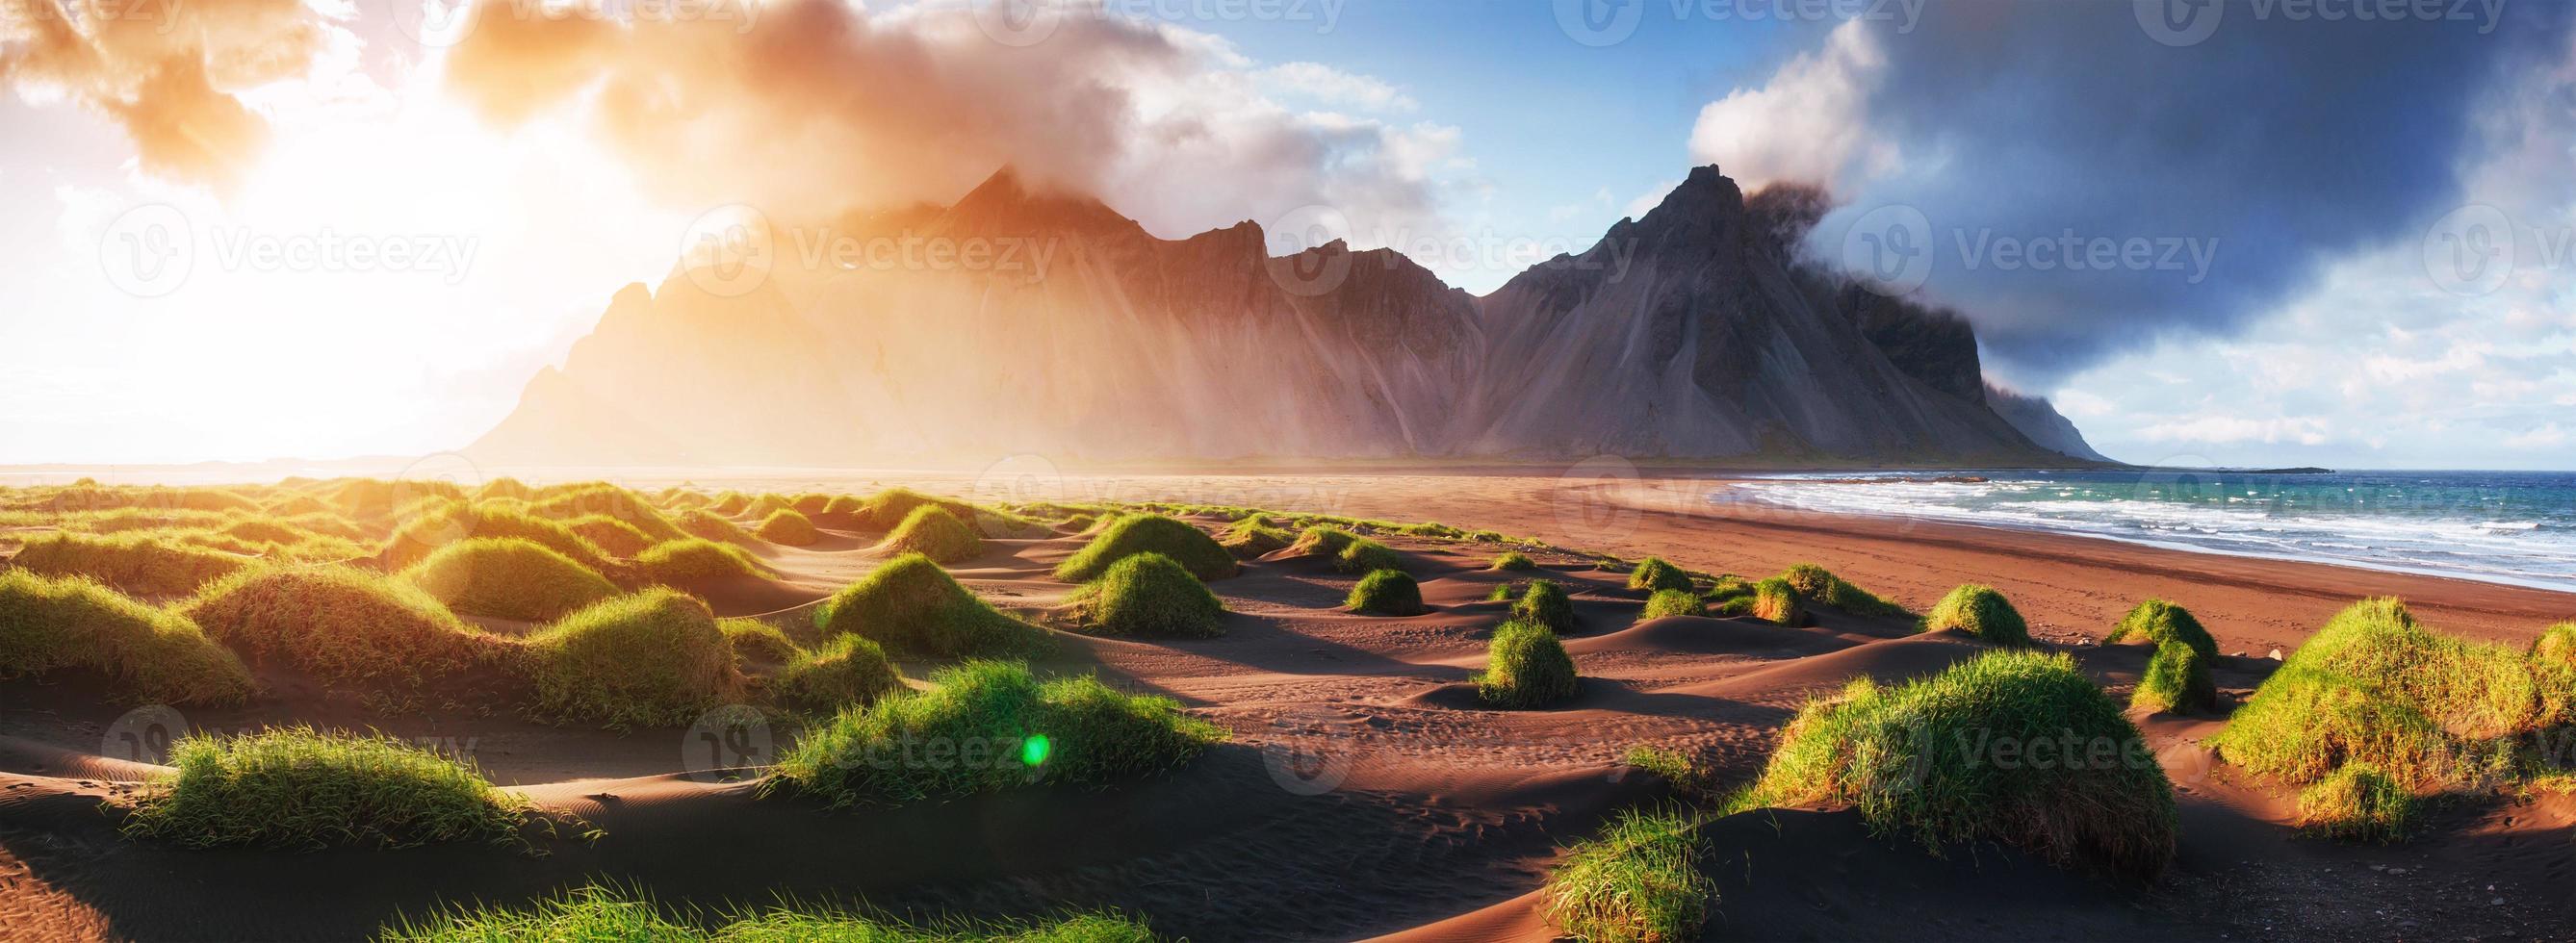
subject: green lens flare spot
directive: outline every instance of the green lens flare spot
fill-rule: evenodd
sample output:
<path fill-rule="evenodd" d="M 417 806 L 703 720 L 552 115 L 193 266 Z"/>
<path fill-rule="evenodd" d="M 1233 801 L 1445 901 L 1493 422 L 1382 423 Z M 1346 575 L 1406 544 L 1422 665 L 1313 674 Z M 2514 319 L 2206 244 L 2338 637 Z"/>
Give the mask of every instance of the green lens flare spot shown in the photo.
<path fill-rule="evenodd" d="M 1051 743 L 1048 737 L 1042 734 L 1030 736 L 1023 742 L 1019 757 L 1024 765 L 1034 767 L 1042 765 L 1048 758 L 1051 753 Z"/>

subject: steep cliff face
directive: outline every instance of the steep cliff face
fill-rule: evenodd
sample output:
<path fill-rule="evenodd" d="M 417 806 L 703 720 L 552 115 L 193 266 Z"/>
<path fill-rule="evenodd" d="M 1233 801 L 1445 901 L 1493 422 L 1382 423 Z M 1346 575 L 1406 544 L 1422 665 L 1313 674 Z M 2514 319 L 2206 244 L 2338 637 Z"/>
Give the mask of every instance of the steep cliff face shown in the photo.
<path fill-rule="evenodd" d="M 1469 451 L 1703 457 L 1765 452 L 1872 459 L 2016 460 L 2030 445 L 1977 398 L 1975 346 L 1964 325 L 1836 284 L 1796 265 L 1786 242 L 1802 230 L 1778 215 L 1749 212 L 1743 194 L 1713 167 L 1702 167 L 1640 221 L 1622 221 L 1585 255 L 1553 259 L 1512 280 L 1478 305 L 1493 339 L 1486 372 L 1471 399 Z"/>
<path fill-rule="evenodd" d="M 467 451 L 500 462 L 842 465 L 1031 452 L 1066 458 L 1394 457 L 1742 456 L 2019 462 L 2049 457 L 1985 404 L 1966 323 L 1855 290 L 1797 266 L 1786 246 L 1812 217 L 1804 203 L 1748 203 L 1715 168 L 1702 168 L 1643 220 L 1619 222 L 1591 252 L 1538 265 L 1486 298 L 1467 296 L 1396 252 L 1331 245 L 1273 258 L 1251 222 L 1178 240 L 1160 240 L 1094 199 L 1030 190 L 1006 170 L 948 208 L 916 207 L 845 221 L 838 232 L 781 239 L 766 277 L 717 283 L 677 273 L 653 293 L 629 286 L 560 368 L 534 378 L 514 414 Z M 837 239 L 861 252 L 818 264 L 813 247 Z"/>
<path fill-rule="evenodd" d="M 2083 461 L 2108 463 L 2115 461 L 2094 450 L 2074 424 L 2063 415 L 2045 398 L 2022 394 L 1988 383 L 1983 392 L 1990 407 L 2043 449 Z"/>

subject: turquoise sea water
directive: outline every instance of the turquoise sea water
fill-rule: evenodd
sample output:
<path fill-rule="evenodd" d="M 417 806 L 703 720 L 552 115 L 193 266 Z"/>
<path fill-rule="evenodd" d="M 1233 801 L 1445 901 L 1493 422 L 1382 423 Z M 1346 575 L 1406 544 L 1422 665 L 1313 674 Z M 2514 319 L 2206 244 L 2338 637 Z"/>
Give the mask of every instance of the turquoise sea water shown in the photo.
<path fill-rule="evenodd" d="M 2334 563 L 2576 591 L 2576 472 L 2391 471 L 2292 475 L 2223 472 L 2082 472 L 1946 471 L 1915 474 L 1814 474 L 1773 476 L 1721 488 L 1710 500 L 1759 502 L 1788 509 L 1901 516 L 2086 535 L 2199 551 Z"/>

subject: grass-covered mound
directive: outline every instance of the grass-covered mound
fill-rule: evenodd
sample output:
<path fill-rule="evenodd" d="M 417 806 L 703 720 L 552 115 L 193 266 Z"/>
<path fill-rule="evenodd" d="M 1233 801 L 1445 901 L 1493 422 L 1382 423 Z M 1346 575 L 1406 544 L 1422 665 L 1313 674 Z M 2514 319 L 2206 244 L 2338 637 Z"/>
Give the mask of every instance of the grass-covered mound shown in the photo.
<path fill-rule="evenodd" d="M 757 539 L 751 532 L 725 517 L 699 509 L 689 509 L 681 511 L 675 521 L 686 533 L 702 539 L 735 544 L 748 544 Z"/>
<path fill-rule="evenodd" d="M 1239 568 L 1233 556 L 1206 533 L 1180 520 L 1154 514 L 1125 514 L 1082 549 L 1065 560 L 1055 571 L 1056 578 L 1071 583 L 1091 580 L 1128 555 L 1150 552 L 1160 554 L 1185 567 L 1200 580 L 1214 580 L 1235 576 Z"/>
<path fill-rule="evenodd" d="M 1689 590 L 1665 589 L 1654 592 L 1645 603 L 1640 615 L 1640 621 L 1676 616 L 1701 616 L 1707 613 L 1706 603 L 1700 596 Z"/>
<path fill-rule="evenodd" d="M 667 541 L 687 536 L 647 499 L 627 489 L 609 484 L 602 483 L 568 490 L 547 489 L 551 495 L 533 505 L 530 511 L 537 516 L 561 520 L 571 520 L 595 514 L 605 515 L 632 525 L 657 541 Z"/>
<path fill-rule="evenodd" d="M 789 660 L 769 682 L 773 701 L 785 708 L 815 714 L 831 714 L 848 707 L 865 705 L 903 687 L 900 677 L 878 644 L 856 635 L 843 634 Z"/>
<path fill-rule="evenodd" d="M 2149 599 L 2131 610 L 2105 639 L 2105 645 L 2136 641 L 2159 647 L 2169 642 L 2179 641 L 2196 650 L 2204 661 L 2213 660 L 2219 655 L 2214 639 L 2187 609 L 2162 599 Z"/>
<path fill-rule="evenodd" d="M 2217 695 L 2211 675 L 2207 656 L 2183 640 L 2173 639 L 2159 644 L 2132 695 L 2131 706 L 2151 711 L 2174 712 L 2208 711 L 2217 708 Z"/>
<path fill-rule="evenodd" d="M 1977 584 L 1963 584 L 1944 596 L 1926 615 L 1923 627 L 1925 632 L 1952 631 L 1964 633 L 1994 644 L 2012 646 L 2030 644 L 2026 621 L 2003 595 L 1990 587 Z"/>
<path fill-rule="evenodd" d="M 214 638 L 255 663 L 278 662 L 309 674 L 329 688 L 360 691 L 402 702 L 432 680 L 482 672 L 509 659 L 512 641 L 466 625 L 435 599 L 407 584 L 369 572 L 343 567 L 247 570 L 211 585 L 176 609 Z"/>
<path fill-rule="evenodd" d="M 447 502 L 407 519 L 393 534 L 380 554 L 380 560 L 389 570 L 409 567 L 447 543 L 474 538 L 520 538 L 545 546 L 592 570 L 605 573 L 614 569 L 614 563 L 603 549 L 575 533 L 566 523 L 494 505 Z"/>
<path fill-rule="evenodd" d="M 2420 800 L 2393 779 L 2366 762 L 2350 762 L 2300 792 L 2297 800 L 2304 830 L 2315 835 L 2357 841 L 2393 842 L 2404 839 L 2412 829 Z"/>
<path fill-rule="evenodd" d="M 228 576 L 253 562 L 241 556 L 196 546 L 145 531 L 104 536 L 60 532 L 29 540 L 12 561 L 14 568 L 51 576 L 83 576 L 131 594 L 162 596 L 191 595 L 208 582 Z"/>
<path fill-rule="evenodd" d="M 1627 589 L 1653 592 L 1667 590 L 1692 591 L 1696 588 L 1691 577 L 1682 570 L 1659 557 L 1649 557 L 1637 566 L 1628 580 Z"/>
<path fill-rule="evenodd" d="M 544 546 L 516 538 L 480 538 L 448 544 L 400 574 L 397 579 L 419 589 L 459 613 L 529 621 L 546 621 L 617 594 L 617 587 L 601 575 Z"/>
<path fill-rule="evenodd" d="M 924 504 L 915 508 L 891 531 L 880 545 L 881 549 L 894 553 L 918 553 L 940 563 L 950 563 L 973 557 L 983 551 L 983 540 L 976 530 L 945 507 L 934 504 Z"/>
<path fill-rule="evenodd" d="M 1278 526 L 1266 515 L 1255 514 L 1239 519 L 1225 529 L 1217 541 L 1236 557 L 1246 559 L 1256 558 L 1289 546 L 1297 536 L 1288 529 Z"/>
<path fill-rule="evenodd" d="M 1909 618 L 1913 615 L 1902 606 L 1853 585 L 1820 566 L 1810 563 L 1794 564 L 1779 577 L 1788 582 L 1805 602 L 1825 606 L 1853 615 L 1899 618 Z"/>
<path fill-rule="evenodd" d="M 1802 598 L 1793 585 L 1782 578 L 1773 577 L 1754 584 L 1748 613 L 1757 618 L 1787 626 L 1801 625 L 1806 619 Z"/>
<path fill-rule="evenodd" d="M 1356 583 L 1346 600 L 1346 605 L 1355 613 L 1396 616 L 1418 615 L 1426 611 L 1417 582 L 1410 576 L 1399 570 L 1383 569 L 1371 573 Z"/>
<path fill-rule="evenodd" d="M 564 523 L 567 529 L 609 554 L 621 557 L 631 557 L 654 544 L 653 538 L 632 525 L 605 515 L 587 515 Z"/>
<path fill-rule="evenodd" d="M 1542 623 L 1514 618 L 1496 628 L 1490 643 L 1487 669 L 1473 678 L 1480 700 L 1490 706 L 1518 709 L 1541 708 L 1569 699 L 1577 692 L 1578 682 L 1575 666 L 1557 636 Z"/>
<path fill-rule="evenodd" d="M 1198 638 L 1222 635 L 1223 603 L 1181 564 L 1159 553 L 1143 552 L 1122 558 L 1099 577 L 1076 591 L 1071 598 L 1084 627 L 1106 634 L 1154 638 Z"/>
<path fill-rule="evenodd" d="M 977 509 L 967 502 L 929 495 L 904 487 L 890 487 L 866 498 L 853 515 L 861 529 L 876 531 L 891 531 L 921 507 L 932 506 L 945 508 L 960 521 L 973 521 Z"/>
<path fill-rule="evenodd" d="M 347 844 L 399 847 L 450 841 L 511 842 L 534 808 L 526 799 L 497 789 L 468 766 L 389 738 L 322 733 L 308 728 L 289 728 L 236 737 L 189 737 L 173 742 L 169 762 L 176 770 L 150 781 L 138 794 L 121 829 L 127 834 L 200 847 L 239 845 L 310 848 Z"/>
<path fill-rule="evenodd" d="M 636 566 L 648 580 L 665 584 L 734 576 L 773 576 L 775 571 L 738 546 L 693 537 L 663 542 L 647 549 L 636 557 Z"/>
<path fill-rule="evenodd" d="M 2171 786 L 2137 730 L 2114 701 L 2076 669 L 2071 657 L 2003 650 L 1960 663 L 1932 677 L 1889 688 L 1860 678 L 1835 697 L 1811 702 L 1792 720 L 1763 773 L 1737 802 L 1742 807 L 1854 806 L 1875 830 L 1911 832 L 1936 850 L 1944 843 L 1991 840 L 2023 848 L 2054 862 L 2151 879 L 2174 855 L 2177 824 Z"/>
<path fill-rule="evenodd" d="M 241 702 L 252 694 L 256 685 L 235 654 L 209 640 L 194 623 L 168 611 L 138 602 L 84 577 L 51 578 L 20 570 L 0 570 L 0 677 L 35 675 L 59 669 L 89 669 L 111 679 L 119 696 L 140 702 L 219 705 Z"/>
<path fill-rule="evenodd" d="M 1224 729 L 1186 714 L 1169 698 L 1122 694 L 1087 676 L 1040 682 L 1022 664 L 977 661 L 934 673 L 932 691 L 883 699 L 864 710 L 846 711 L 807 736 L 781 758 L 763 787 L 814 796 L 835 805 L 890 805 L 926 799 L 944 799 L 1029 785 L 1101 786 L 1170 770 L 1196 757 L 1207 745 L 1227 738 Z M 943 765 L 905 757 L 904 743 L 954 743 L 957 761 Z"/>
<path fill-rule="evenodd" d="M 746 617 L 720 618 L 718 625 L 730 647 L 740 659 L 784 664 L 795 659 L 802 653 L 793 640 L 781 629 L 757 619 Z"/>
<path fill-rule="evenodd" d="M 1507 551 L 1494 557 L 1488 569 L 1496 571 L 1534 571 L 1539 567 L 1530 557 L 1518 551 Z"/>
<path fill-rule="evenodd" d="M 2363 764 L 2415 795 L 2466 789 L 2530 773 L 2543 758 L 2529 753 L 2545 735 L 2576 723 L 2576 678 L 2565 666 L 2538 661 L 2503 646 L 2476 643 L 2426 630 L 2398 600 L 2382 598 L 2358 602 L 2331 619 L 2263 682 L 2211 742 L 2231 764 L 2302 787 L 2322 782 L 2348 764 Z"/>
<path fill-rule="evenodd" d="M 798 904 L 727 912 L 713 932 L 701 928 L 696 921 L 672 916 L 651 900 L 595 886 L 586 886 L 521 909 L 449 910 L 424 921 L 400 921 L 382 930 L 380 943 L 500 943 L 504 941 L 540 940 L 552 943 L 1153 943 L 1157 939 L 1146 925 L 1117 914 L 1078 914 L 1036 923 L 974 923 L 919 927 L 866 911 Z"/>
<path fill-rule="evenodd" d="M 705 508 L 716 514 L 732 516 L 743 514 L 749 505 L 752 499 L 738 491 L 727 490 L 718 496 Z"/>
<path fill-rule="evenodd" d="M 1559 634 L 1570 634 L 1577 629 L 1577 620 L 1570 597 L 1560 585 L 1548 579 L 1533 579 L 1510 610 L 1514 619 L 1533 622 Z"/>
<path fill-rule="evenodd" d="M 1655 941 L 1659 943 L 1697 939 L 1718 888 L 1698 869 L 1699 842 L 1694 822 L 1687 812 L 1625 810 L 1613 818 L 1598 837 L 1569 847 L 1548 881 L 1545 908 L 1548 919 L 1572 938 L 1588 941 Z"/>
<path fill-rule="evenodd" d="M 685 725 L 701 713 L 722 703 L 741 686 L 731 646 L 704 602 L 670 589 L 657 588 L 601 602 L 568 615 L 528 637 L 527 670 L 534 692 L 533 714 L 556 721 L 597 723 L 609 727 Z"/>
<path fill-rule="evenodd" d="M 2551 626 L 2535 639 L 2528 654 L 2529 659 L 2538 665 L 2576 670 L 2576 622 L 2561 622 Z"/>
<path fill-rule="evenodd" d="M 823 602 L 815 611 L 815 625 L 825 638 L 844 633 L 863 635 L 896 654 L 953 657 L 1026 655 L 1044 651 L 1050 644 L 1043 631 L 999 612 L 959 584 L 935 562 L 920 554 L 909 554 L 893 560 Z"/>
<path fill-rule="evenodd" d="M 789 546 L 808 546 L 820 540 L 820 532 L 806 515 L 794 509 L 780 509 L 769 514 L 754 532 L 762 540 Z"/>
<path fill-rule="evenodd" d="M 1339 572 L 1364 574 L 1384 569 L 1403 569 L 1402 559 L 1390 548 L 1375 540 L 1359 536 L 1345 529 L 1319 525 L 1306 528 L 1289 548 L 1293 554 L 1331 559 Z"/>

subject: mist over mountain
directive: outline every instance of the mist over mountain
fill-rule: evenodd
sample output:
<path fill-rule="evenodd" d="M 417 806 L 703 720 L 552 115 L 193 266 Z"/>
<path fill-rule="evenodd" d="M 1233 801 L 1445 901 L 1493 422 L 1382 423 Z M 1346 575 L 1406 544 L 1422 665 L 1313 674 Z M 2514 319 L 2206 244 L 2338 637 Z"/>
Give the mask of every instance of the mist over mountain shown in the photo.
<path fill-rule="evenodd" d="M 1750 199 L 1714 167 L 1700 167 L 1644 218 L 1619 221 L 1593 249 L 1537 264 L 1485 297 L 1467 295 L 1391 249 L 1354 251 L 1337 241 L 1278 258 L 1253 222 L 1164 241 L 1099 201 L 1030 184 L 1006 169 L 948 207 L 924 205 L 841 222 L 828 232 L 777 233 L 752 258 L 687 262 L 655 290 L 629 285 L 562 365 L 532 379 L 515 411 L 465 451 L 492 463 L 847 465 L 1031 453 L 1072 460 L 1299 458 L 1668 458 L 2046 464 L 2099 460 L 2071 427 L 2017 421 L 1990 404 L 1972 329 L 1956 315 L 1873 293 L 1796 261 L 1795 242 L 1824 210 L 1817 193 L 1778 186 Z M 2017 415 L 2055 411 L 2013 399 Z"/>

